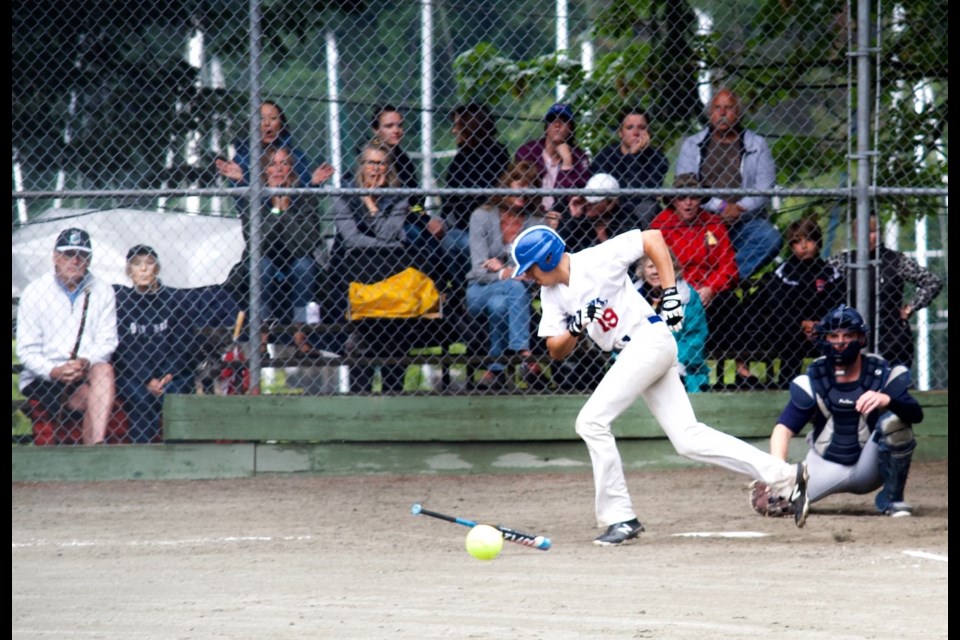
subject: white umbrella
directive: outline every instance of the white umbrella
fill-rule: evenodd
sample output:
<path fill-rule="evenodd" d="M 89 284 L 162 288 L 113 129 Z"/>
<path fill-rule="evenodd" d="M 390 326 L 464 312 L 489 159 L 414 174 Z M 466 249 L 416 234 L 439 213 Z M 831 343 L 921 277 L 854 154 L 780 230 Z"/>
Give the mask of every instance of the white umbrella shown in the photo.
<path fill-rule="evenodd" d="M 224 282 L 232 266 L 240 260 L 244 245 L 240 221 L 236 218 L 190 214 L 179 212 L 161 212 L 130 209 L 92 210 L 76 209 L 51 209 L 14 231 L 12 241 L 12 294 L 15 299 L 29 282 L 53 269 L 52 256 L 57 235 L 64 229 L 74 227 L 84 229 L 90 234 L 93 250 L 91 271 L 100 278 L 114 284 L 131 285 L 125 273 L 126 253 L 134 244 L 146 244 L 156 249 L 161 266 L 161 280 L 168 286 L 182 288 L 206 286 Z"/>

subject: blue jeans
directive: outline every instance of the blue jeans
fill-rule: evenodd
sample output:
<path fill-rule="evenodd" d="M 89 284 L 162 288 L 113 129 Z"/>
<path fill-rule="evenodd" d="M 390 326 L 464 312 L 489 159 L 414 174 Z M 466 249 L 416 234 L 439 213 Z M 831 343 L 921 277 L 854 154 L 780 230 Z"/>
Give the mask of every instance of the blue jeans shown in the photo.
<path fill-rule="evenodd" d="M 291 302 L 293 322 L 306 323 L 306 308 L 309 302 L 314 300 L 317 271 L 316 261 L 311 256 L 302 256 L 295 259 L 286 272 L 269 257 L 261 257 L 261 264 L 262 317 L 284 319 L 288 317 L 284 302 Z"/>
<path fill-rule="evenodd" d="M 468 282 L 466 294 L 467 312 L 474 316 L 486 315 L 489 334 L 489 356 L 496 357 L 502 355 L 507 349 L 518 352 L 529 349 L 530 337 L 530 321 L 531 313 L 530 296 L 526 285 L 519 280 L 508 279 L 486 284 Z M 505 365 L 495 364 L 489 368 L 494 371 L 502 371 Z"/>
<path fill-rule="evenodd" d="M 145 382 L 139 379 L 123 378 L 117 377 L 117 395 L 123 399 L 123 407 L 127 414 L 129 422 L 128 436 L 131 443 L 149 443 L 159 436 L 160 432 L 163 401 L 163 396 L 157 397 L 148 391 Z M 192 393 L 194 381 L 192 374 L 175 376 L 167 386 L 164 395 L 169 393 L 182 394 Z"/>
<path fill-rule="evenodd" d="M 782 247 L 782 235 L 773 224 L 764 218 L 756 218 L 744 221 L 738 221 L 729 227 L 730 237 L 735 251 L 740 281 L 744 281 L 778 255 Z"/>

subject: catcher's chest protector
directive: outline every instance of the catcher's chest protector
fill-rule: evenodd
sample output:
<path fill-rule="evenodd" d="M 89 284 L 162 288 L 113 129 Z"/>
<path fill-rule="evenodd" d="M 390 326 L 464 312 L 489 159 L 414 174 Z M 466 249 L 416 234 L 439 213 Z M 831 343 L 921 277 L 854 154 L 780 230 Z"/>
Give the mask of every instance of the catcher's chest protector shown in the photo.
<path fill-rule="evenodd" d="M 890 369 L 886 362 L 871 355 L 865 355 L 862 364 L 863 375 L 859 381 L 850 383 L 837 383 L 831 369 L 831 365 L 826 358 L 818 358 L 811 366 L 809 371 L 816 402 L 827 419 L 820 432 L 814 434 L 814 439 L 821 454 L 825 459 L 845 465 L 854 465 L 859 458 L 863 444 L 875 425 L 877 416 L 873 414 L 869 421 L 856 410 L 857 401 L 863 393 L 870 390 L 877 391 L 885 387 Z"/>

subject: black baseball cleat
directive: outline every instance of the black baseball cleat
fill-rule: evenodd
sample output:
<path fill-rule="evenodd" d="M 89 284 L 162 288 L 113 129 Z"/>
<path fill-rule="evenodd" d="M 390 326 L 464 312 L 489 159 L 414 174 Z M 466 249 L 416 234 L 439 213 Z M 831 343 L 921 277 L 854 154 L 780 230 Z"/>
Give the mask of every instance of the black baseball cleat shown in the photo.
<path fill-rule="evenodd" d="M 631 520 L 610 525 L 605 533 L 595 539 L 594 544 L 601 546 L 617 546 L 629 540 L 636 538 L 644 529 L 639 520 L 635 518 Z"/>
<path fill-rule="evenodd" d="M 809 479 L 809 473 L 806 462 L 802 462 L 797 465 L 797 473 L 796 482 L 790 496 L 789 501 L 793 508 L 796 526 L 799 528 L 803 527 L 809 511 L 809 497 L 807 491 L 807 482 Z"/>

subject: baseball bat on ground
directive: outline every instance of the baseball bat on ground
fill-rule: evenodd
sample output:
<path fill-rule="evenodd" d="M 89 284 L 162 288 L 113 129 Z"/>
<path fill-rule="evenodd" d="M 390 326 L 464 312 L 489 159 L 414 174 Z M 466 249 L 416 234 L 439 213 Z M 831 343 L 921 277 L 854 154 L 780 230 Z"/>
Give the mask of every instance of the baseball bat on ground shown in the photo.
<path fill-rule="evenodd" d="M 549 550 L 552 544 L 549 538 L 521 532 L 499 525 L 490 525 L 502 533 L 505 540 L 542 550 Z M 413 515 L 425 515 L 472 528 L 478 524 L 477 522 L 432 511 L 425 509 L 419 504 L 414 504 L 411 511 Z"/>

